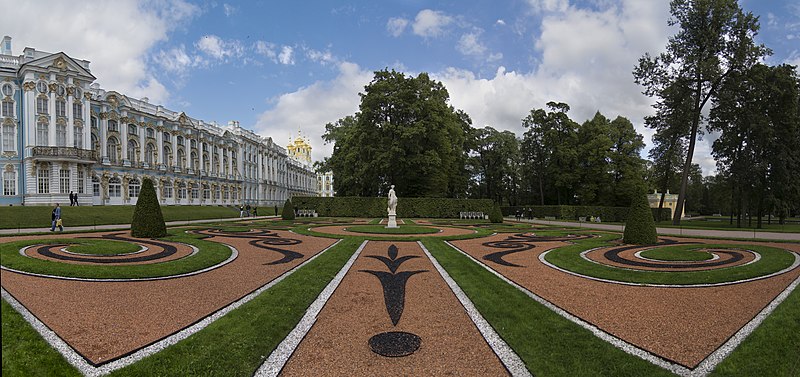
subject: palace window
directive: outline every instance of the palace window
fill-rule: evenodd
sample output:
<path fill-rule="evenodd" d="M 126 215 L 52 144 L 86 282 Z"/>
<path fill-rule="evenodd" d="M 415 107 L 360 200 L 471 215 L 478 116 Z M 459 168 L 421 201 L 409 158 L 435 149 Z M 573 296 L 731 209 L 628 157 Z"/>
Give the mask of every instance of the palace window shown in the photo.
<path fill-rule="evenodd" d="M 118 177 L 114 177 L 109 179 L 109 197 L 121 197 L 121 181 Z"/>
<path fill-rule="evenodd" d="M 7 124 L 2 126 L 2 151 L 7 152 L 12 152 L 16 150 L 16 142 L 15 144 L 16 138 L 15 136 L 16 126 Z"/>
<path fill-rule="evenodd" d="M 3 195 L 7 196 L 11 196 L 16 195 L 16 171 L 13 170 L 9 171 L 3 171 Z"/>
<path fill-rule="evenodd" d="M 117 144 L 117 139 L 113 137 L 112 137 L 108 139 L 107 146 L 107 155 L 111 163 L 117 163 L 118 159 L 117 152 L 118 149 Z"/>
<path fill-rule="evenodd" d="M 85 180 L 84 171 L 79 169 L 77 172 L 77 193 L 82 194 L 84 193 L 85 184 Z"/>
<path fill-rule="evenodd" d="M 197 148 L 197 145 L 196 140 L 192 139 L 191 138 L 190 144 L 191 148 Z"/>
<path fill-rule="evenodd" d="M 137 179 L 131 179 L 129 182 L 128 190 L 130 198 L 134 198 L 139 196 L 141 185 L 140 181 Z"/>
<path fill-rule="evenodd" d="M 206 200 L 210 199 L 210 190 L 208 185 L 207 184 L 203 184 L 203 199 Z"/>
<path fill-rule="evenodd" d="M 227 187 L 224 187 L 222 193 L 223 191 L 223 200 L 227 201 L 229 198 L 229 192 Z"/>
<path fill-rule="evenodd" d="M 117 121 L 113 120 L 109 120 L 108 123 L 108 131 L 118 132 L 118 125 Z"/>
<path fill-rule="evenodd" d="M 62 99 L 58 99 L 55 103 L 56 115 L 58 116 L 65 117 L 66 115 L 66 103 L 67 102 Z"/>
<path fill-rule="evenodd" d="M 79 99 L 83 96 L 83 93 L 81 88 L 76 86 L 74 89 L 74 98 Z"/>
<path fill-rule="evenodd" d="M 145 156 L 145 162 L 151 165 L 154 163 L 154 155 L 155 149 L 153 145 L 154 144 L 148 143 L 146 147 Z"/>
<path fill-rule="evenodd" d="M 37 114 L 48 114 L 49 112 L 49 102 L 47 97 L 45 96 L 38 96 L 36 102 L 36 106 Z"/>
<path fill-rule="evenodd" d="M 74 102 L 73 105 L 73 119 L 82 119 L 83 117 L 83 107 L 81 102 Z"/>
<path fill-rule="evenodd" d="M 199 197 L 199 192 L 198 185 L 196 184 L 191 184 L 191 198 L 194 199 L 198 199 Z"/>
<path fill-rule="evenodd" d="M 163 132 L 162 136 L 163 142 L 168 143 L 172 142 L 171 141 L 171 137 L 170 133 L 166 132 Z"/>
<path fill-rule="evenodd" d="M 70 190 L 70 170 L 68 169 L 62 169 L 60 170 L 59 181 L 59 192 L 62 193 L 68 193 Z"/>
<path fill-rule="evenodd" d="M 36 145 L 44 146 L 48 145 L 48 124 L 42 121 L 38 121 L 36 129 Z"/>
<path fill-rule="evenodd" d="M 178 149 L 177 155 L 177 159 L 176 164 L 178 168 L 183 169 L 185 166 L 185 154 L 183 150 L 182 149 Z"/>
<path fill-rule="evenodd" d="M 181 136 L 177 136 L 177 144 L 183 146 L 184 144 L 184 138 Z"/>
<path fill-rule="evenodd" d="M 133 135 L 137 135 L 137 128 L 135 125 L 131 124 L 129 124 L 128 127 L 128 134 Z"/>
<path fill-rule="evenodd" d="M 83 149 L 83 127 L 81 126 L 74 126 L 73 129 L 73 133 L 74 139 L 73 146 L 76 148 Z"/>
<path fill-rule="evenodd" d="M 137 146 L 136 142 L 132 140 L 128 140 L 127 151 L 127 159 L 132 162 L 136 161 L 136 156 Z"/>
<path fill-rule="evenodd" d="M 180 183 L 178 186 L 178 199 L 186 199 L 186 187 L 185 183 Z"/>
<path fill-rule="evenodd" d="M 62 85 L 58 85 L 56 88 L 56 94 L 63 97 L 64 96 L 66 92 L 66 88 Z"/>
<path fill-rule="evenodd" d="M 149 138 L 153 138 L 155 137 L 154 130 L 151 128 L 147 128 L 146 131 L 146 136 Z"/>
<path fill-rule="evenodd" d="M 45 81 L 38 81 L 36 85 L 36 86 L 38 92 L 43 94 L 47 92 L 48 88 L 48 87 Z"/>
<path fill-rule="evenodd" d="M 14 102 L 10 100 L 5 100 L 3 101 L 2 102 L 2 116 L 5 117 L 14 117 Z"/>
<path fill-rule="evenodd" d="M 67 132 L 66 125 L 60 124 L 56 126 L 56 145 L 60 147 L 62 147 L 66 146 Z"/>
<path fill-rule="evenodd" d="M 95 176 L 93 176 L 92 179 L 92 188 L 93 196 L 98 197 L 100 196 L 100 184 L 99 179 Z"/>
<path fill-rule="evenodd" d="M 91 117 L 90 120 L 90 124 L 92 129 L 97 129 L 98 127 L 98 122 L 96 117 Z"/>
<path fill-rule="evenodd" d="M 163 159 L 164 164 L 171 166 L 173 165 L 173 162 L 171 162 L 172 154 L 171 149 L 168 145 L 164 145 L 162 153 Z"/>
<path fill-rule="evenodd" d="M 172 198 L 173 196 L 173 187 L 172 182 L 168 181 L 166 181 L 163 186 L 163 197 L 166 198 Z"/>
<path fill-rule="evenodd" d="M 220 198 L 220 189 L 217 185 L 214 190 L 214 200 L 219 200 Z"/>
<path fill-rule="evenodd" d="M 39 167 L 37 172 L 38 194 L 46 194 L 50 193 L 50 173 L 49 166 Z"/>

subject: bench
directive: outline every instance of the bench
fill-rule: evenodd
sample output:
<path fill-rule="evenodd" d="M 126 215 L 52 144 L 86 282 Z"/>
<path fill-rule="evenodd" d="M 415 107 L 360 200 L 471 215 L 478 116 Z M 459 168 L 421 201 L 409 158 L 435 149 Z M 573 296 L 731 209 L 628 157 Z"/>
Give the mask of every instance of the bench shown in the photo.
<path fill-rule="evenodd" d="M 298 209 L 297 214 L 298 217 L 318 217 L 318 215 L 315 210 L 311 209 Z"/>
<path fill-rule="evenodd" d="M 459 218 L 462 219 L 486 219 L 489 217 L 482 212 L 472 211 L 461 211 L 463 212 L 459 212 Z"/>

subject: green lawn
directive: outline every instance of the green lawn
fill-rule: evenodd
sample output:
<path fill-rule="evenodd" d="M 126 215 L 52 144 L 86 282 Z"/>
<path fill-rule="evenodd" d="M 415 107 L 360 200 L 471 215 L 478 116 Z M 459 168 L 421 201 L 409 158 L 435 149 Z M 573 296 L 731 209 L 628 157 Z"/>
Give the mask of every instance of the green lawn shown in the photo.
<path fill-rule="evenodd" d="M 117 241 L 96 239 L 76 239 L 77 242 L 68 246 L 66 250 L 73 253 L 89 255 L 116 255 L 133 253 L 138 251 L 141 249 L 138 245 L 131 243 Z"/>
<path fill-rule="evenodd" d="M 682 220 L 679 226 L 673 225 L 671 221 L 664 221 L 655 223 L 657 227 L 672 228 L 697 229 L 722 230 L 751 230 L 770 232 L 777 232 L 800 233 L 800 224 L 795 223 L 782 225 L 778 224 L 777 220 L 773 219 L 772 224 L 768 224 L 764 219 L 762 223 L 762 228 L 756 229 L 756 221 L 754 218 L 752 226 L 748 226 L 747 221 L 742 221 L 742 228 L 736 228 L 736 219 L 731 225 L 728 217 L 707 217 L 706 220 Z"/>
<path fill-rule="evenodd" d="M 655 248 L 642 251 L 640 255 L 645 258 L 664 261 L 702 261 L 711 259 L 714 257 L 709 252 L 688 248 Z"/>
<path fill-rule="evenodd" d="M 427 234 L 438 233 L 439 229 L 424 226 L 408 225 L 401 225 L 397 228 L 388 228 L 384 225 L 353 225 L 346 227 L 346 230 L 359 233 L 376 234 Z"/>
<path fill-rule="evenodd" d="M 85 226 L 115 224 L 129 224 L 132 218 L 134 206 L 80 206 L 76 207 L 62 206 L 62 217 L 65 228 L 76 226 Z M 12 207 L 0 207 L 0 229 L 51 227 L 51 212 L 53 207 L 43 206 L 16 206 Z M 231 218 L 239 216 L 239 211 L 228 207 L 210 206 L 161 206 L 165 221 L 179 221 L 222 218 Z"/>

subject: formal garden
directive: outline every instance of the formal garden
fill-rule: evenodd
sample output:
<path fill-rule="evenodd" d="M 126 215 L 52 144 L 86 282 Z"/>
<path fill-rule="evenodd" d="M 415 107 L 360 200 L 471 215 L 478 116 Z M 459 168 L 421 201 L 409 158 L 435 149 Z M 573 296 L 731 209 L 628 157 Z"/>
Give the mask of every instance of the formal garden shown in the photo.
<path fill-rule="evenodd" d="M 387 216 L 344 217 L 353 199 L 297 198 L 294 202 L 317 217 L 295 217 L 294 203 L 286 202 L 285 216 L 159 228 L 159 206 L 134 210 L 133 230 L 7 236 L 0 238 L 2 273 L 3 376 L 47 375 L 372 375 L 394 370 L 423 374 L 538 375 L 791 375 L 800 369 L 796 351 L 800 306 L 800 244 L 793 242 L 706 239 L 656 236 L 650 209 L 641 202 L 632 204 L 625 233 L 493 219 L 488 213 L 500 210 L 490 202 L 437 199 L 400 199 L 394 228 Z M 369 203 L 385 208 L 385 197 L 363 200 L 358 208 L 369 213 Z"/>

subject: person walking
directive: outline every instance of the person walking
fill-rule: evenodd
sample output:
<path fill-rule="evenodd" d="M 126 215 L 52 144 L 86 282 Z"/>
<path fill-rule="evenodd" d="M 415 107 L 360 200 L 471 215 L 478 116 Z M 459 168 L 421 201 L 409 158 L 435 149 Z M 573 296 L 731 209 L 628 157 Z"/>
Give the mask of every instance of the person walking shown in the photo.
<path fill-rule="evenodd" d="M 254 206 L 253 211 L 253 217 L 257 217 L 258 216 L 257 212 L 258 208 L 257 206 Z"/>
<path fill-rule="evenodd" d="M 276 217 L 278 214 L 278 206 L 276 205 L 274 207 L 274 211 Z"/>
<path fill-rule="evenodd" d="M 244 217 L 244 206 L 242 205 L 241 204 L 239 208 L 240 210 L 240 218 Z"/>
<path fill-rule="evenodd" d="M 56 226 L 58 226 L 59 230 L 63 232 L 63 227 L 61 219 L 61 210 L 60 206 L 57 202 L 56 205 L 54 209 L 52 210 L 51 215 L 52 226 L 51 227 L 51 231 L 55 231 Z"/>
<path fill-rule="evenodd" d="M 68 197 L 69 195 L 70 205 L 71 206 L 73 206 L 74 202 L 74 200 L 73 191 L 70 191 Z"/>

